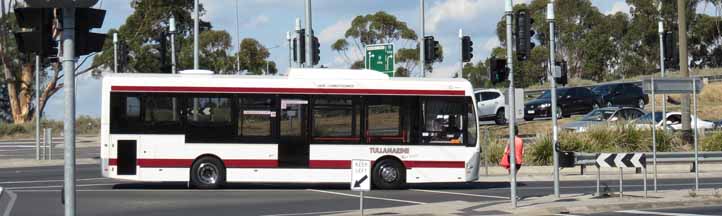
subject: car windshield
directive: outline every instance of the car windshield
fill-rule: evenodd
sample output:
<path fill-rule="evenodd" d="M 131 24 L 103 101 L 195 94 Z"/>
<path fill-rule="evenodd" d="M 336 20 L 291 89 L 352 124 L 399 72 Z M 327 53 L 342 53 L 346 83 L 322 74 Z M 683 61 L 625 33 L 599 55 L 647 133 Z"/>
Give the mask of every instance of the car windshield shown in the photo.
<path fill-rule="evenodd" d="M 608 93 L 610 89 L 610 85 L 603 85 L 593 88 L 592 90 L 595 94 L 600 95 Z"/>
<path fill-rule="evenodd" d="M 584 116 L 581 120 L 582 121 L 602 121 L 608 119 L 609 119 L 609 117 L 615 113 L 615 110 L 606 110 L 597 109 Z"/>
<path fill-rule="evenodd" d="M 641 123 L 647 124 L 651 123 L 652 117 L 652 113 L 648 113 L 644 115 L 638 120 Z M 663 113 L 661 112 L 655 112 L 654 121 L 655 124 L 660 122 L 663 118 Z"/>
<path fill-rule="evenodd" d="M 546 99 L 551 98 L 551 91 L 549 90 L 547 90 L 543 92 L 544 93 L 537 98 L 539 99 Z M 568 90 L 566 89 L 557 89 L 557 96 L 564 95 L 564 93 Z"/>

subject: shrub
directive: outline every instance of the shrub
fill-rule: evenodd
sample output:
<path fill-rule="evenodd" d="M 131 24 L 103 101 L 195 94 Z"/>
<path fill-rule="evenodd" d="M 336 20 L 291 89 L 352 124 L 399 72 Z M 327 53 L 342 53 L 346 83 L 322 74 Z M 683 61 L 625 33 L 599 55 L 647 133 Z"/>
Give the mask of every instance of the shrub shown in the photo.
<path fill-rule="evenodd" d="M 525 162 L 529 162 L 534 165 L 548 165 L 552 163 L 553 154 L 552 149 L 552 136 L 541 136 L 537 138 L 535 143 L 527 148 L 525 153 L 527 157 Z"/>
<path fill-rule="evenodd" d="M 703 151 L 722 151 L 722 132 L 716 132 L 714 133 L 708 134 L 701 139 L 700 148 Z"/>

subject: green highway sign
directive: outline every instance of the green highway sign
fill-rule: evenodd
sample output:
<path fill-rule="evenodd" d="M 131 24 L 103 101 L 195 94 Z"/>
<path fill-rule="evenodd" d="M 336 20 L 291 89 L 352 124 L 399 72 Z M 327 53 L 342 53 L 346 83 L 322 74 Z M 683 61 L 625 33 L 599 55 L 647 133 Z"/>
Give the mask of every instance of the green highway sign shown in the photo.
<path fill-rule="evenodd" d="M 394 75 L 394 64 L 395 64 L 393 44 L 377 44 L 366 46 L 365 63 L 366 69 L 369 69 L 385 73 L 391 77 L 395 76 Z"/>

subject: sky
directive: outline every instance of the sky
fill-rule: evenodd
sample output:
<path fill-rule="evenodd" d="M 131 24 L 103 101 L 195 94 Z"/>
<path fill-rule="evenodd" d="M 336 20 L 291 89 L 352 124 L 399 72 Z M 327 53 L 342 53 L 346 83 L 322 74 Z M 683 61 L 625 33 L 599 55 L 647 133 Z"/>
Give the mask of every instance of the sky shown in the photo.
<path fill-rule="evenodd" d="M 208 12 L 201 18 L 210 21 L 216 30 L 225 30 L 233 36 L 234 45 L 239 41 L 237 30 L 241 38 L 255 38 L 268 48 L 277 47 L 270 50 L 271 54 L 270 59 L 276 62 L 282 74 L 288 69 L 288 44 L 286 40 L 286 32 L 294 30 L 295 18 L 304 18 L 304 0 L 200 0 Z M 496 23 L 504 14 L 503 0 L 426 0 L 425 6 L 426 34 L 434 36 L 444 48 L 445 62 L 436 65 L 431 77 L 449 77 L 458 70 L 459 48 L 458 30 L 463 29 L 464 35 L 470 35 L 474 43 L 474 62 L 487 57 L 492 48 L 498 46 L 499 42 L 495 34 Z M 341 38 L 355 16 L 384 11 L 396 16 L 399 20 L 407 23 L 409 27 L 419 32 L 419 0 L 312 0 L 312 23 L 321 44 L 320 64 L 333 68 L 347 68 L 349 64 L 345 62 L 343 57 L 330 49 L 331 43 Z M 87 75 L 83 75 L 77 78 L 77 116 L 86 115 L 98 117 L 100 113 L 101 90 L 101 81 Z M 107 11 L 103 28 L 95 32 L 106 32 L 109 28 L 118 28 L 133 11 L 128 0 L 100 0 L 97 6 Z M 629 6 L 622 0 L 592 0 L 593 5 L 604 13 L 629 12 Z M 63 119 L 63 90 L 51 98 L 45 111 L 45 117 L 52 119 Z M 236 2 L 238 4 L 239 24 L 236 23 Z M 527 3 L 531 0 L 515 0 L 514 4 Z M 350 54 L 361 59 L 360 54 Z M 398 43 L 396 49 L 403 45 Z"/>

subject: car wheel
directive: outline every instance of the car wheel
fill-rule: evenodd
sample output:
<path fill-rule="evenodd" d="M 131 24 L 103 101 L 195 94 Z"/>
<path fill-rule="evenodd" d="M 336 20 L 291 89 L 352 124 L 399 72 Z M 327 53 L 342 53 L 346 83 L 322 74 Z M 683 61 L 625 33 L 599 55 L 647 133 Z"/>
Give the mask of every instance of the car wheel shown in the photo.
<path fill-rule="evenodd" d="M 505 114 L 504 109 L 501 109 L 497 111 L 496 115 L 495 122 L 497 125 L 501 125 L 506 124 Z"/>
<path fill-rule="evenodd" d="M 639 98 L 638 101 L 638 106 L 640 109 L 644 109 L 645 105 L 644 100 L 641 98 Z"/>
<path fill-rule="evenodd" d="M 376 188 L 383 189 L 400 189 L 406 182 L 406 169 L 401 163 L 396 160 L 389 159 L 385 159 L 376 163 L 373 170 L 371 180 L 373 184 Z"/>
<path fill-rule="evenodd" d="M 533 121 L 534 117 L 529 117 L 525 116 L 524 119 L 526 121 Z"/>
<path fill-rule="evenodd" d="M 192 188 L 207 189 L 215 189 L 221 187 L 225 182 L 226 177 L 225 168 L 220 160 L 214 157 L 205 156 L 198 159 L 194 162 L 191 171 L 191 177 L 190 181 Z"/>

